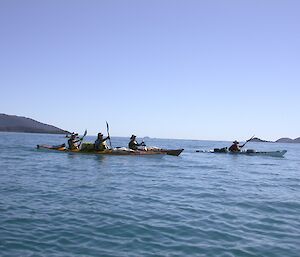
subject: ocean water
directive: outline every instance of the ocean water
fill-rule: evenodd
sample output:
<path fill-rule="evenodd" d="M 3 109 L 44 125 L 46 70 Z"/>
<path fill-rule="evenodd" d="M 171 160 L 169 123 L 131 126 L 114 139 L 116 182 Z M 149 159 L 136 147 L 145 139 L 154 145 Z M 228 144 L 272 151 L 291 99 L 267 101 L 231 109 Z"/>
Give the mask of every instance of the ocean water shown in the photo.
<path fill-rule="evenodd" d="M 289 150 L 284 158 L 253 156 L 237 156 L 194 152 L 217 147 L 228 146 L 230 142 L 147 139 L 146 144 L 169 148 L 184 148 L 185 150 L 180 157 L 166 156 L 162 158 L 130 156 L 104 156 L 49 152 L 35 149 L 36 144 L 57 144 L 66 142 L 62 135 L 47 135 L 12 133 L 0 133 L 0 256 L 300 256 L 300 145 L 292 144 L 249 143 L 246 147 L 261 150 Z M 123 146 L 127 144 L 127 138 L 112 138 L 113 146 Z M 94 137 L 86 138 L 91 141 Z"/>

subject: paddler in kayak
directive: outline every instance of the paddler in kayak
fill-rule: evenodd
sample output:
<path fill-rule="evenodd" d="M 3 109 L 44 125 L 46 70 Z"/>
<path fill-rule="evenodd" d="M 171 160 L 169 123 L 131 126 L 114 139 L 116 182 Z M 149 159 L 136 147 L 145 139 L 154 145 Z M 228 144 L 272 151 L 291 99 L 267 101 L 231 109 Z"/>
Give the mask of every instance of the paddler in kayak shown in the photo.
<path fill-rule="evenodd" d="M 136 140 L 136 136 L 134 135 L 132 135 L 130 139 L 130 141 L 128 145 L 129 149 L 134 150 L 138 150 L 138 147 L 141 146 L 146 146 L 144 142 L 142 140 L 142 143 L 138 143 Z M 144 150 L 146 150 L 145 148 Z"/>
<path fill-rule="evenodd" d="M 78 139 L 78 134 L 73 132 L 70 136 L 70 139 L 68 141 L 68 147 L 70 150 L 74 150 L 79 149 L 79 146 L 76 144 L 82 140 Z"/>
<path fill-rule="evenodd" d="M 246 146 L 244 145 L 249 141 L 247 140 L 243 145 L 239 145 L 239 143 L 236 139 L 230 147 L 229 146 L 229 151 L 232 152 L 240 152 L 242 147 Z"/>
<path fill-rule="evenodd" d="M 95 150 L 102 151 L 108 149 L 109 149 L 106 143 L 106 139 L 107 140 L 111 138 L 108 136 L 105 138 L 103 138 L 103 134 L 102 133 L 98 133 L 97 139 L 96 140 L 94 144 L 95 148 Z"/>

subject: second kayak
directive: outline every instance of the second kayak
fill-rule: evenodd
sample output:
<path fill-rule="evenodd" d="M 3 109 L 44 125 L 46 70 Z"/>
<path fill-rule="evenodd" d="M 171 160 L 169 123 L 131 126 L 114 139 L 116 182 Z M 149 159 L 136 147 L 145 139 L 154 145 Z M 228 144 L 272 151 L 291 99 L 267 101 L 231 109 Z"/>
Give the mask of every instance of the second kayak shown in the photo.
<path fill-rule="evenodd" d="M 282 157 L 286 154 L 287 150 L 269 151 L 258 151 L 250 149 L 237 152 L 231 152 L 227 150 L 229 149 L 223 148 L 215 148 L 215 149 L 207 151 L 195 151 L 198 152 L 204 152 L 221 154 L 223 153 L 227 154 L 236 155 L 241 155 L 260 156 L 265 156 L 278 157 Z"/>

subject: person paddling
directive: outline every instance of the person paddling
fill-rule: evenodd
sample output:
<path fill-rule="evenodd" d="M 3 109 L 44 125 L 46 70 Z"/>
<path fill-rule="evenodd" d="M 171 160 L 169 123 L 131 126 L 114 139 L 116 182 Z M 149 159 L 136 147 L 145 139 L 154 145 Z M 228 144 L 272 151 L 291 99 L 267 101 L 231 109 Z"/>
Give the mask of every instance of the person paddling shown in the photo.
<path fill-rule="evenodd" d="M 242 149 L 248 141 L 248 139 L 243 145 L 239 145 L 239 142 L 235 140 L 231 146 L 229 147 L 229 151 L 232 152 L 239 152 L 241 151 L 241 147 Z"/>
<path fill-rule="evenodd" d="M 70 150 L 74 150 L 79 149 L 79 146 L 76 144 L 82 140 L 80 139 L 78 139 L 78 134 L 76 133 L 75 135 L 74 131 L 70 136 L 70 138 L 68 140 L 68 147 Z"/>
<path fill-rule="evenodd" d="M 145 146 L 145 144 L 142 140 L 142 143 L 138 143 L 136 140 L 136 136 L 134 135 L 132 135 L 130 139 L 130 141 L 128 145 L 129 149 L 134 150 L 138 150 L 138 146 Z"/>
<path fill-rule="evenodd" d="M 103 134 L 102 133 L 98 133 L 97 139 L 96 140 L 94 144 L 95 146 L 95 150 L 102 151 L 108 149 L 108 147 L 106 143 L 106 139 L 107 140 L 111 138 L 108 136 L 105 138 L 103 138 Z"/>

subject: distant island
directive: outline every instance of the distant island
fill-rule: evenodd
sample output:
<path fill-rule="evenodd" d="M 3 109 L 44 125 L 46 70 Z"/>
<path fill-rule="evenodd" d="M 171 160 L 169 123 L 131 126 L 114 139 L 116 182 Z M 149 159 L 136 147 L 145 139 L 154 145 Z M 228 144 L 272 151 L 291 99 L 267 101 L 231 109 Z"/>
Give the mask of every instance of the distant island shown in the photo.
<path fill-rule="evenodd" d="M 68 131 L 61 129 L 51 125 L 45 124 L 29 118 L 19 116 L 3 114 L 0 114 L 0 131 L 3 132 L 18 132 L 33 133 L 37 133 L 58 134 L 64 134 L 69 133 Z"/>
<path fill-rule="evenodd" d="M 299 137 L 295 139 L 287 138 L 281 138 L 276 141 L 276 143 L 300 143 L 300 137 Z"/>
<path fill-rule="evenodd" d="M 295 139 L 287 138 L 288 137 L 277 139 L 279 140 L 273 141 L 268 141 L 260 139 L 261 138 L 253 137 L 255 138 L 251 139 L 251 142 L 261 142 L 276 143 L 300 143 L 300 137 L 299 137 Z"/>
<path fill-rule="evenodd" d="M 270 143 L 273 141 L 268 141 L 260 139 L 260 138 L 255 137 L 251 139 L 251 142 L 266 142 Z"/>

